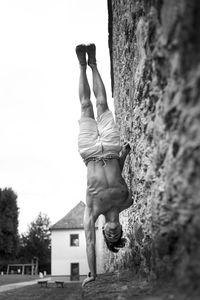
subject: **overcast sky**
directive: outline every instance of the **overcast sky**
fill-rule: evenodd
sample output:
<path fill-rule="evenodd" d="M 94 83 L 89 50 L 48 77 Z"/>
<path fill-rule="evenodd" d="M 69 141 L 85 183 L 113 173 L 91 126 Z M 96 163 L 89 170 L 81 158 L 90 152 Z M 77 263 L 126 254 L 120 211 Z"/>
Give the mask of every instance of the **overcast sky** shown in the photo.
<path fill-rule="evenodd" d="M 86 175 L 86 168 L 79 155 L 77 148 L 78 120 L 80 116 L 80 106 L 78 96 L 78 88 L 79 68 L 74 48 L 77 44 L 94 42 L 97 47 L 97 58 L 99 69 L 106 87 L 109 100 L 109 107 L 113 107 L 110 88 L 110 66 L 108 44 L 108 29 L 107 0 L 6 0 L 0 2 L 0 106 L 1 110 L 0 119 L 0 135 L 1 139 L 0 152 L 0 188 L 10 187 L 18 194 L 19 220 L 19 233 L 27 231 L 27 225 L 36 218 L 39 212 L 46 213 L 49 217 L 52 223 L 56 222 L 80 201 L 85 201 Z M 89 79 L 91 83 L 91 70 L 88 69 Z"/>

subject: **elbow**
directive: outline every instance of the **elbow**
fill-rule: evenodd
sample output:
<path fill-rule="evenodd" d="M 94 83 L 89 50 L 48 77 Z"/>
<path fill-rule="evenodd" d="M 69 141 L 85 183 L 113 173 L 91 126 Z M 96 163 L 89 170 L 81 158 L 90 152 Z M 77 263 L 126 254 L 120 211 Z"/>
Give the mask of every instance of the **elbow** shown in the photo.
<path fill-rule="evenodd" d="M 133 204 L 133 198 L 129 192 L 128 201 L 128 207 L 132 206 Z"/>
<path fill-rule="evenodd" d="M 86 243 L 87 247 L 91 248 L 95 247 L 95 237 L 92 235 L 91 235 L 90 231 L 88 234 L 86 232 Z"/>
<path fill-rule="evenodd" d="M 95 242 L 90 240 L 88 242 L 87 240 L 87 245 L 93 247 L 95 247 Z"/>
<path fill-rule="evenodd" d="M 124 163 L 121 161 L 119 161 L 119 165 L 121 172 L 123 171 Z"/>
<path fill-rule="evenodd" d="M 89 249 L 93 251 L 95 248 L 95 242 L 93 241 L 87 240 L 86 245 L 88 250 Z"/>

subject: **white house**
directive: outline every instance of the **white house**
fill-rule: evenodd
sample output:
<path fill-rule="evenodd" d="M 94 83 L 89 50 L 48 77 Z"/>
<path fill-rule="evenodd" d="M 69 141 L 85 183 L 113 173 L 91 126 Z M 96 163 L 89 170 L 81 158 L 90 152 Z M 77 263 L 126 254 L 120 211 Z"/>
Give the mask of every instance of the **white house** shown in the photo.
<path fill-rule="evenodd" d="M 83 225 L 83 219 L 85 207 L 85 204 L 81 201 L 66 215 L 60 220 L 51 227 L 51 238 L 52 242 L 51 247 L 51 270 L 52 276 L 64 276 L 72 280 L 79 280 L 81 276 L 87 275 L 89 271 L 86 254 L 86 246 L 85 235 Z M 99 224 L 103 222 L 103 219 L 100 218 L 96 227 L 96 243 L 97 265 L 97 273 L 103 273 L 103 236 L 101 230 L 102 225 L 98 228 Z"/>

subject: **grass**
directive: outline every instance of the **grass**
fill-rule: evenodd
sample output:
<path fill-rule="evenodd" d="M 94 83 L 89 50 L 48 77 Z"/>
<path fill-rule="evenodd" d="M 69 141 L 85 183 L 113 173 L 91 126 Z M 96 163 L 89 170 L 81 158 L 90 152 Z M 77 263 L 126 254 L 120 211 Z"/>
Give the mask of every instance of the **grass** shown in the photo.
<path fill-rule="evenodd" d="M 53 283 L 49 283 L 47 288 L 43 287 L 41 287 L 37 284 L 5 292 L 1 292 L 0 295 L 0 300 L 37 300 L 64 300 L 68 299 L 71 300 L 75 300 L 82 299 L 82 292 L 81 283 L 68 283 L 64 285 L 64 288 L 56 287 L 57 286 Z"/>
<path fill-rule="evenodd" d="M 125 299 L 130 300 L 134 299 L 141 300 L 148 300 L 152 299 L 157 300 L 167 300 L 171 299 L 176 300 L 199 300 L 199 290 L 193 291 L 187 290 L 179 290 L 172 280 L 172 283 L 166 281 L 158 283 L 138 279 L 134 272 L 126 272 L 125 269 L 123 273 L 107 273 L 98 276 L 98 279 L 82 289 L 81 283 L 70 282 L 64 284 L 64 288 L 56 287 L 55 282 L 48 283 L 48 287 L 41 287 L 38 283 L 21 288 L 3 292 L 0 292 L 0 300 L 78 300 L 85 299 L 89 300 L 93 299 L 98 300 L 108 300 Z M 24 277 L 18 276 L 22 279 Z M 30 279 L 36 279 L 34 278 L 29 278 Z"/>
<path fill-rule="evenodd" d="M 0 286 L 2 285 L 14 283 L 23 282 L 32 280 L 39 279 L 39 276 L 37 275 L 31 276 L 33 275 L 0 275 Z"/>

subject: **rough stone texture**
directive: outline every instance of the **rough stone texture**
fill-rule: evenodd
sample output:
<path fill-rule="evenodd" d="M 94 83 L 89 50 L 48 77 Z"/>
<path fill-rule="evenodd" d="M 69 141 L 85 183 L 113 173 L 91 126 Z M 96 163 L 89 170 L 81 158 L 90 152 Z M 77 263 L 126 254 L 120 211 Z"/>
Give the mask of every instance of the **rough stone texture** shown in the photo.
<path fill-rule="evenodd" d="M 116 115 L 116 119 L 121 131 L 121 142 L 130 142 L 132 150 L 125 164 L 124 175 L 132 193 L 134 201 L 133 206 L 124 212 L 121 217 L 127 242 L 127 246 L 116 255 L 108 253 L 106 269 L 110 271 L 130 267 L 141 277 L 156 278 L 175 278 L 178 284 L 195 287 L 199 284 L 200 274 L 200 33 L 200 2 L 196 0 L 165 0 L 161 1 L 139 0 L 108 0 L 109 26 L 109 43 L 111 58 L 111 75 Z"/>

